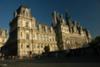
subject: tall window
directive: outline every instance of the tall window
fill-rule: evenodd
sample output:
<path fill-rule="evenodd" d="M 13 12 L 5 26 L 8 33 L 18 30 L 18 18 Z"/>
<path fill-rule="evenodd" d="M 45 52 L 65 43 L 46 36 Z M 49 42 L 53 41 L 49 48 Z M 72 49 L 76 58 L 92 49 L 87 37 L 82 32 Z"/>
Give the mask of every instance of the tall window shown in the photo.
<path fill-rule="evenodd" d="M 21 35 L 22 38 L 22 32 L 20 33 Z"/>
<path fill-rule="evenodd" d="M 26 27 L 29 27 L 29 22 L 26 22 Z"/>
<path fill-rule="evenodd" d="M 30 38 L 28 33 L 27 35 L 26 33 L 26 39 L 29 39 Z"/>
<path fill-rule="evenodd" d="M 21 48 L 23 48 L 23 44 L 21 44 Z"/>

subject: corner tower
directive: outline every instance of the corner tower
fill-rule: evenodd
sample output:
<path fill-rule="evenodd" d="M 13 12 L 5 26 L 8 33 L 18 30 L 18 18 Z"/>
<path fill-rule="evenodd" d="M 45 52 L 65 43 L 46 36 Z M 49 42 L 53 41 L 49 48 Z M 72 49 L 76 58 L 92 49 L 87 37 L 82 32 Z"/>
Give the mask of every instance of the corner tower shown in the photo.
<path fill-rule="evenodd" d="M 5 45 L 8 47 L 7 51 L 9 52 L 5 53 L 11 56 L 12 55 L 13 56 L 17 56 L 21 57 L 26 56 L 31 56 L 32 54 L 32 34 L 33 30 L 32 30 L 35 26 L 35 20 L 32 16 L 31 11 L 30 9 L 23 5 L 22 5 L 14 12 L 14 16 L 13 19 L 10 23 L 10 29 L 9 36 L 10 36 L 7 44 Z"/>
<path fill-rule="evenodd" d="M 31 10 L 25 6 L 23 6 L 23 5 L 19 7 L 15 13 L 15 19 L 14 20 L 18 21 L 16 22 L 15 22 L 17 27 L 16 27 L 15 31 L 16 29 L 17 35 L 16 33 L 17 38 L 16 42 L 17 40 L 17 46 L 16 44 L 17 48 L 17 55 L 21 57 L 22 56 L 31 56 L 32 54 L 32 36 L 33 30 L 32 30 L 34 26 L 35 28 L 35 19 L 32 17 Z M 13 28 L 14 27 L 10 26 L 11 27 L 10 30 L 13 29 Z M 14 24 L 13 20 L 11 23 Z"/>
<path fill-rule="evenodd" d="M 59 50 L 63 50 L 64 49 L 63 46 L 64 48 L 62 37 L 61 25 L 63 22 L 64 21 L 63 16 L 58 13 L 59 12 L 54 11 L 52 14 L 52 19 L 53 17 L 52 21 L 52 25 L 55 32 L 56 36 L 57 45 Z"/>

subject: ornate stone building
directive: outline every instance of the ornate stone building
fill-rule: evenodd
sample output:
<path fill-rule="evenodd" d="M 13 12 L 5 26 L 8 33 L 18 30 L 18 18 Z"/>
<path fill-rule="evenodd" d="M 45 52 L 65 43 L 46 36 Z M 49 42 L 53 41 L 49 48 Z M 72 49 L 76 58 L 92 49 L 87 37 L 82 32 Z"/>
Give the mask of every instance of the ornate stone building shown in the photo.
<path fill-rule="evenodd" d="M 68 15 L 67 14 L 66 12 L 66 17 L 64 20 L 64 16 L 60 14 L 55 11 L 52 14 L 52 25 L 50 26 L 44 25 L 46 24 L 41 24 L 33 17 L 32 16 L 30 9 L 25 6 L 21 6 L 15 11 L 14 16 L 14 17 L 10 23 L 10 27 L 9 38 L 5 45 L 2 49 L 2 51 L 5 55 L 10 56 L 17 56 L 22 57 L 27 56 L 27 57 L 35 54 L 36 55 L 42 54 L 42 53 L 46 51 L 44 49 L 47 45 L 50 49 L 50 51 L 55 51 L 62 50 L 73 49 L 80 48 L 88 45 L 86 44 L 91 40 L 91 36 L 88 31 L 78 24 L 77 21 L 72 21 Z"/>

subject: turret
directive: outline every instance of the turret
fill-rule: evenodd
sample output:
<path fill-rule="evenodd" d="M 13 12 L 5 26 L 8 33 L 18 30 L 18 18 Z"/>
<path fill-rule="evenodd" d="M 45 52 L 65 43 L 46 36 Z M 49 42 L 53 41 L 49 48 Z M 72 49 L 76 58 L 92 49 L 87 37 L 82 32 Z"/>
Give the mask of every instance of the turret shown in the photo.
<path fill-rule="evenodd" d="M 52 14 L 52 26 L 55 27 L 57 23 L 57 12 L 55 10 Z"/>
<path fill-rule="evenodd" d="M 77 21 L 73 21 L 73 31 L 74 33 L 78 33 L 77 25 Z"/>
<path fill-rule="evenodd" d="M 66 10 L 65 15 L 66 24 L 70 25 L 68 26 L 72 25 L 72 22 L 71 17 L 68 13 Z"/>
<path fill-rule="evenodd" d="M 52 22 L 53 27 L 54 27 L 58 24 L 60 24 L 64 23 L 65 25 L 65 20 L 63 14 L 57 13 L 59 12 L 54 11 L 52 14 L 52 19 L 53 17 Z"/>

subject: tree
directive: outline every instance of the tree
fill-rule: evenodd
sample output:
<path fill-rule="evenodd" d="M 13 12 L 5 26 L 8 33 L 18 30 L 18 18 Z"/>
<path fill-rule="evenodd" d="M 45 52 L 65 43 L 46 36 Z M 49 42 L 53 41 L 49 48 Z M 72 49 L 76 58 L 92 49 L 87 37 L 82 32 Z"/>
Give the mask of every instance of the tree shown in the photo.
<path fill-rule="evenodd" d="M 93 45 L 91 46 L 95 46 L 99 44 L 100 44 L 100 36 L 97 36 L 95 39 L 94 38 L 90 44 L 90 46 Z"/>

